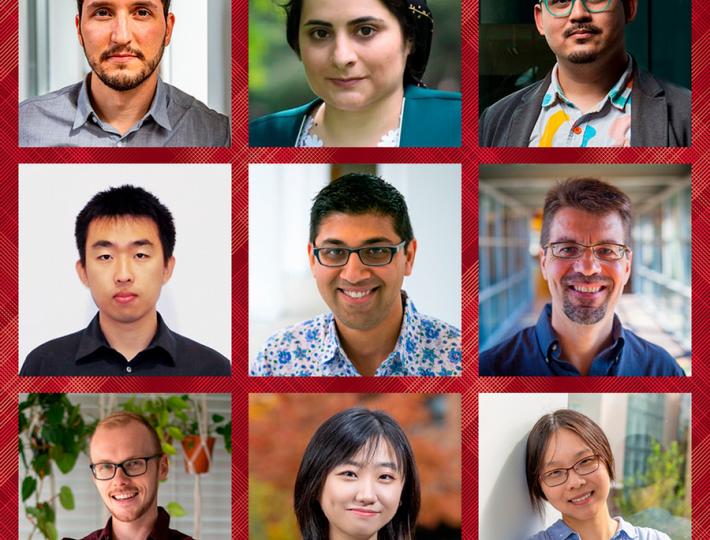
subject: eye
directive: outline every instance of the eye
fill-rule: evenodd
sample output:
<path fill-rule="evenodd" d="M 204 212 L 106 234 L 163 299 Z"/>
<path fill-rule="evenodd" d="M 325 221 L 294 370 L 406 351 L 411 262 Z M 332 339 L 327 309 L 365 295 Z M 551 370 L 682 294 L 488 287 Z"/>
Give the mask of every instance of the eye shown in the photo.
<path fill-rule="evenodd" d="M 107 17 L 111 14 L 107 8 L 99 8 L 94 12 L 94 16 L 97 17 L 104 18 L 102 17 Z"/>
<path fill-rule="evenodd" d="M 396 480 L 396 477 L 393 475 L 389 473 L 384 473 L 379 476 L 380 480 L 389 481 L 387 482 Z"/>
<path fill-rule="evenodd" d="M 377 29 L 371 26 L 362 26 L 357 29 L 357 34 L 358 36 L 367 38 L 371 37 L 375 35 L 377 31 Z"/>
<path fill-rule="evenodd" d="M 309 32 L 309 36 L 313 39 L 317 41 L 322 41 L 328 39 L 330 36 L 330 32 L 323 28 L 314 28 Z"/>
<path fill-rule="evenodd" d="M 371 247 L 366 250 L 366 254 L 372 256 L 381 256 L 389 253 L 388 249 L 384 247 Z"/>
<path fill-rule="evenodd" d="M 549 471 L 543 475 L 546 478 L 551 480 L 558 479 L 562 477 L 563 477 L 566 472 L 565 470 L 561 469 L 554 469 L 556 470 Z"/>
<path fill-rule="evenodd" d="M 135 254 L 135 257 L 140 260 L 148 259 L 151 256 L 145 253 L 140 252 Z"/>
<path fill-rule="evenodd" d="M 107 472 L 113 470 L 114 465 L 110 463 L 99 463 L 94 465 L 95 470 L 99 471 L 100 472 Z"/>
<path fill-rule="evenodd" d="M 328 258 L 338 258 L 342 256 L 346 251 L 341 248 L 321 248 L 320 254 Z"/>
<path fill-rule="evenodd" d="M 354 471 L 350 470 L 345 470 L 340 472 L 339 471 L 338 476 L 339 476 L 347 478 L 353 478 L 351 479 L 357 478 L 357 474 Z"/>
<path fill-rule="evenodd" d="M 136 14 L 141 17 L 149 17 L 151 14 L 150 10 L 149 10 L 145 8 L 140 8 L 136 10 Z"/>
<path fill-rule="evenodd" d="M 102 254 L 98 256 L 97 255 L 97 260 L 102 261 L 108 261 L 111 259 L 111 255 L 109 254 Z"/>

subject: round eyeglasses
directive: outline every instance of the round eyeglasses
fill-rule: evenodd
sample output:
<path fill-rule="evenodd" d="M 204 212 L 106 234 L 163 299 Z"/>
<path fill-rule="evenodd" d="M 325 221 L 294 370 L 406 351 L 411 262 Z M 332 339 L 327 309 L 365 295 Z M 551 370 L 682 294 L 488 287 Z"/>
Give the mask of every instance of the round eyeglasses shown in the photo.
<path fill-rule="evenodd" d="M 389 264 L 397 252 L 404 248 L 406 241 L 393 246 L 367 246 L 359 248 L 333 247 L 329 247 L 313 248 L 314 255 L 320 264 L 327 267 L 341 267 L 347 264 L 351 253 L 356 253 L 362 263 L 367 266 L 384 266 Z"/>
<path fill-rule="evenodd" d="M 119 463 L 101 462 L 89 464 L 89 467 L 97 480 L 110 480 L 114 478 L 116 473 L 119 468 L 123 470 L 124 474 L 129 477 L 135 477 L 143 475 L 147 470 L 148 461 L 152 459 L 161 457 L 163 453 L 145 457 L 132 458 Z"/>
<path fill-rule="evenodd" d="M 590 245 L 586 245 L 573 242 L 555 242 L 545 245 L 543 249 L 551 249 L 553 256 L 560 259 L 565 259 L 572 260 L 582 258 L 587 249 L 591 249 L 594 256 L 597 260 L 607 262 L 616 262 L 623 258 L 626 253 L 631 249 L 627 246 L 622 244 L 608 243 L 601 243 Z"/>
<path fill-rule="evenodd" d="M 576 0 L 539 0 L 539 4 L 544 4 L 548 12 L 554 17 L 568 17 L 572 12 Z M 599 13 L 609 10 L 613 0 L 580 0 L 583 4 L 586 10 L 591 13 Z"/>
<path fill-rule="evenodd" d="M 599 468 L 600 460 L 599 456 L 595 455 L 591 455 L 581 459 L 572 466 L 567 468 L 558 468 L 545 472 L 540 475 L 541 480 L 549 487 L 555 487 L 564 484 L 568 479 L 570 469 L 573 470 L 579 475 L 583 476 L 588 475 L 594 472 Z"/>

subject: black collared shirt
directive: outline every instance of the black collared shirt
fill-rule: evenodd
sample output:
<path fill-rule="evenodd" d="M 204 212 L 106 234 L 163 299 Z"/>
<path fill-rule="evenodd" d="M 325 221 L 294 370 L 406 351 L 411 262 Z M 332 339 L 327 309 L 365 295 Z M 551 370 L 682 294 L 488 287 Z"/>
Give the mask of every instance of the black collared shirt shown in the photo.
<path fill-rule="evenodd" d="M 34 349 L 27 357 L 20 372 L 20 376 L 119 376 L 123 375 L 152 376 L 229 376 L 231 372 L 230 362 L 216 351 L 171 331 L 158 313 L 158 329 L 148 347 L 129 361 L 117 351 L 111 348 L 101 330 L 98 313 L 86 328 L 76 333 L 52 340 Z"/>
<path fill-rule="evenodd" d="M 158 517 L 152 530 L 146 540 L 194 540 L 192 537 L 173 529 L 169 528 L 170 515 L 161 507 L 158 507 Z M 112 540 L 112 518 L 109 518 L 105 528 L 101 530 L 97 530 L 86 536 L 81 540 Z M 74 540 L 65 537 L 63 540 Z"/>

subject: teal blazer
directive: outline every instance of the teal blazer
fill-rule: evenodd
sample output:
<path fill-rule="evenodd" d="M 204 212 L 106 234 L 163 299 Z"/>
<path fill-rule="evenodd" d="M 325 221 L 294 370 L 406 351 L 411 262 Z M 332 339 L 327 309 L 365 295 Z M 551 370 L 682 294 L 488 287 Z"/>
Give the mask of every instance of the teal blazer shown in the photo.
<path fill-rule="evenodd" d="M 448 92 L 413 86 L 405 86 L 405 100 L 400 141 L 400 147 L 461 147 L 461 93 Z M 317 99 L 305 105 L 261 117 L 249 123 L 249 146 L 254 147 L 295 147 L 297 137 L 305 117 L 323 100 Z"/>

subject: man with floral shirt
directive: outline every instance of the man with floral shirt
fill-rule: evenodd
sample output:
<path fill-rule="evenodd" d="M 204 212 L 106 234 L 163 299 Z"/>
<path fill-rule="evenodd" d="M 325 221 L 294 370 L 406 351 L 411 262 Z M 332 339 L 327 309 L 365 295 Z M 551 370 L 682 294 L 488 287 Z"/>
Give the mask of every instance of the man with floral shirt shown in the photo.
<path fill-rule="evenodd" d="M 624 39 L 624 27 L 636 17 L 638 0 L 538 0 L 534 7 L 536 27 L 556 57 L 557 63 L 545 79 L 505 97 L 485 110 L 479 121 L 479 142 L 481 146 L 540 147 L 555 147 L 690 146 L 690 91 L 661 81 L 641 69 L 626 51 Z"/>
<path fill-rule="evenodd" d="M 251 375 L 260 376 L 436 376 L 459 375 L 461 371 L 461 331 L 446 323 L 419 313 L 402 288 L 404 277 L 412 273 L 417 247 L 404 198 L 395 188 L 376 176 L 356 173 L 343 176 L 322 189 L 315 198 L 311 211 L 308 253 L 311 270 L 321 295 L 332 311 L 278 332 L 267 341 L 251 368 Z"/>

